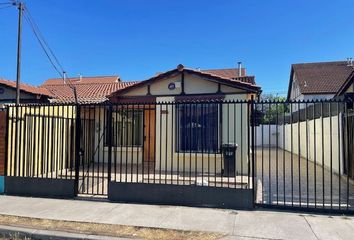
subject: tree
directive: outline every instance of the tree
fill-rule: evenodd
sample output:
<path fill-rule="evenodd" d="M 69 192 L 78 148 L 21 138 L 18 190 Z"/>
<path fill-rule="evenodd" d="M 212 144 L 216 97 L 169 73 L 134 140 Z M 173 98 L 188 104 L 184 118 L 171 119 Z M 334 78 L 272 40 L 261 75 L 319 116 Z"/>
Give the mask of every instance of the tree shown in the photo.
<path fill-rule="evenodd" d="M 284 115 L 284 114 L 289 112 L 289 108 L 287 104 L 285 103 L 286 99 L 285 97 L 277 96 L 275 96 L 271 94 L 266 94 L 268 95 L 262 95 L 261 97 L 262 103 L 257 106 L 258 110 L 262 112 L 263 114 L 262 120 L 261 123 L 264 124 L 275 124 L 280 122 Z"/>

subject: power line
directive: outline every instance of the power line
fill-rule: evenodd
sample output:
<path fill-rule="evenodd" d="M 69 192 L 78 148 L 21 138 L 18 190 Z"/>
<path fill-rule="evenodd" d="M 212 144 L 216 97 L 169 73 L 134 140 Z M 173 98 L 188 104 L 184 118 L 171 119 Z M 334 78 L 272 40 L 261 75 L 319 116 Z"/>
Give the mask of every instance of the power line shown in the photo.
<path fill-rule="evenodd" d="M 38 34 L 41 38 L 43 42 L 53 57 L 55 61 L 61 69 L 62 71 L 64 69 L 62 65 L 60 63 L 58 59 L 55 55 L 54 53 L 43 36 L 38 26 L 34 20 L 30 12 L 27 7 L 26 5 L 25 7 L 26 13 L 28 14 L 30 22 L 31 22 L 32 26 L 36 29 Z"/>
<path fill-rule="evenodd" d="M 63 72 L 65 72 L 62 66 L 59 62 L 54 53 L 50 48 L 46 41 L 44 39 L 42 35 L 41 35 L 37 26 L 34 22 L 30 15 L 27 7 L 25 7 L 24 16 L 26 20 L 29 24 L 32 30 L 42 49 L 47 57 L 49 61 L 53 67 L 62 78 L 64 77 L 63 74 Z M 53 57 L 54 59 L 54 60 L 52 59 Z"/>

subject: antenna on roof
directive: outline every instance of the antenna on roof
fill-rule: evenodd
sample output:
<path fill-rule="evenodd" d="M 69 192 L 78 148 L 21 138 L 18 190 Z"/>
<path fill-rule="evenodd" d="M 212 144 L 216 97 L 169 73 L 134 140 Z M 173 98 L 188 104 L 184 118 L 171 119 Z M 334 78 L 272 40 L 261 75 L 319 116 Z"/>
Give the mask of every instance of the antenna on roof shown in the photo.
<path fill-rule="evenodd" d="M 83 74 L 79 73 L 79 81 L 82 81 L 82 75 Z"/>
<path fill-rule="evenodd" d="M 347 66 L 353 67 L 353 62 L 351 57 L 349 58 L 347 58 Z"/>

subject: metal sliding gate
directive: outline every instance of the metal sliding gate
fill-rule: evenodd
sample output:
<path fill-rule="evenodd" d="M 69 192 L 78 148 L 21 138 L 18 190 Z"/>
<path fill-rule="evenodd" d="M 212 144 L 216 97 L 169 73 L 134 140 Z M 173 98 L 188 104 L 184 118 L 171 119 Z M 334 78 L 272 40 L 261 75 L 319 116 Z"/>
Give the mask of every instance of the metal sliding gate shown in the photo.
<path fill-rule="evenodd" d="M 353 147 L 353 101 L 337 101 L 270 102 L 255 102 L 255 111 L 259 117 L 254 127 L 255 146 L 253 148 L 255 152 L 257 191 L 256 205 L 261 206 L 296 209 L 303 209 L 325 211 L 331 211 L 354 212 L 354 185 L 353 176 L 354 170 Z"/>

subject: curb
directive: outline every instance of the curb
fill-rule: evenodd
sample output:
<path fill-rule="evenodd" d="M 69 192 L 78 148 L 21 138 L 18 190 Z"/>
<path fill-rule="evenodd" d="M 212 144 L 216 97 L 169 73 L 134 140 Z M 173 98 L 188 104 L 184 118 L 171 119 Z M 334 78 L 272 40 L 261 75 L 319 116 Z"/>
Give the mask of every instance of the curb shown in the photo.
<path fill-rule="evenodd" d="M 41 230 L 21 227 L 17 227 L 0 225 L 0 237 L 2 236 L 9 237 L 13 235 L 13 234 L 17 234 L 22 237 L 27 237 L 35 239 L 48 240 L 58 240 L 62 239 L 69 240 L 79 239 L 100 240 L 122 240 L 135 239 L 133 238 L 124 238 L 105 236 L 95 235 L 89 234 L 73 233 L 61 231 L 45 230 Z"/>

